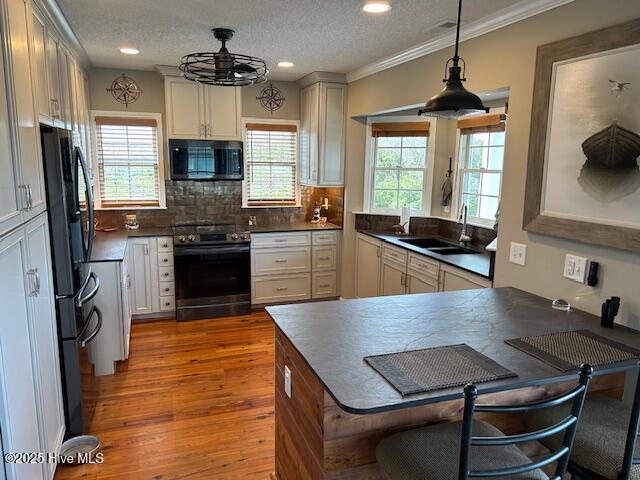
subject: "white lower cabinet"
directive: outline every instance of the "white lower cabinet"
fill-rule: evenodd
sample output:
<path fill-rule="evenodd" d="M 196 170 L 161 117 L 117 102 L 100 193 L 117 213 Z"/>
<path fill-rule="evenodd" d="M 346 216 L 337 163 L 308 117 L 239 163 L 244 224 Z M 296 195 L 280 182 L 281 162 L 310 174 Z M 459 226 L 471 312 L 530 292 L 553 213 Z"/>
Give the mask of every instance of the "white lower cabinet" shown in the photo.
<path fill-rule="evenodd" d="M 58 453 L 65 432 L 62 398 L 55 309 L 50 259 L 49 236 L 46 216 L 42 215 L 0 240 L 0 300 L 5 310 L 0 318 L 0 388 L 2 395 L 0 406 L 0 427 L 2 434 L 2 444 L 5 453 L 30 452 Z M 53 479 L 55 464 L 25 464 L 5 463 L 7 479 Z"/>
<path fill-rule="evenodd" d="M 338 295 L 337 272 L 339 245 L 337 231 L 323 231 L 321 232 L 297 232 L 253 234 L 251 240 L 252 304 L 256 305 L 336 297 Z"/>
<path fill-rule="evenodd" d="M 378 239 L 358 232 L 356 251 L 356 294 L 358 298 L 365 297 L 440 292 L 492 287 L 492 282 L 488 279 L 440 262 L 427 257 L 384 242 Z"/>

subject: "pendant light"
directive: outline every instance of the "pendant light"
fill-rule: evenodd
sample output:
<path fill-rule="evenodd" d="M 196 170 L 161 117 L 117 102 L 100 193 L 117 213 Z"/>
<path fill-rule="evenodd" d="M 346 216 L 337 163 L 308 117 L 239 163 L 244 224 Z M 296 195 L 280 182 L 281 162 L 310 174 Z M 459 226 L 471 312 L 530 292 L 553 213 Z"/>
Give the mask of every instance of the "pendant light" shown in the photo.
<path fill-rule="evenodd" d="M 227 28 L 215 28 L 211 30 L 215 38 L 221 42 L 221 49 L 217 52 L 193 53 L 182 57 L 182 62 L 179 68 L 186 79 L 203 84 L 223 86 L 246 86 L 265 82 L 269 73 L 265 61 L 259 58 L 247 55 L 230 53 L 226 47 L 226 42 L 232 39 L 235 31 Z"/>
<path fill-rule="evenodd" d="M 467 80 L 464 76 L 466 66 L 464 60 L 458 56 L 459 47 L 461 16 L 462 0 L 459 0 L 455 47 L 455 55 L 446 62 L 445 71 L 448 67 L 449 76 L 442 81 L 447 85 L 442 91 L 428 100 L 424 109 L 418 110 L 418 115 L 423 115 L 436 116 L 450 118 L 456 118 L 467 115 L 476 113 L 488 113 L 490 109 L 483 105 L 482 100 L 476 95 L 464 88 L 463 83 Z M 461 61 L 463 67 L 458 66 Z"/>

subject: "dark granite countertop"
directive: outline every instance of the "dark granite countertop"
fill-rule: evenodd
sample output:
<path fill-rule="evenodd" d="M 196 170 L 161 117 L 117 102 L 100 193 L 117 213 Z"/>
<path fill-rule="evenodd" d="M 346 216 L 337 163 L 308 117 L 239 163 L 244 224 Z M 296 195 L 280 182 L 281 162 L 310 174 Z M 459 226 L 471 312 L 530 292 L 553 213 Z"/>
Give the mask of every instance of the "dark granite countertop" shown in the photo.
<path fill-rule="evenodd" d="M 474 254 L 443 255 L 400 241 L 402 240 L 416 238 L 436 238 L 453 243 L 452 239 L 442 238 L 434 235 L 416 234 L 396 235 L 391 233 L 360 230 L 358 232 L 374 237 L 398 247 L 432 258 L 440 262 L 445 263 L 488 279 L 492 281 L 491 253 L 486 251 Z"/>
<path fill-rule="evenodd" d="M 143 228 L 136 230 L 119 229 L 115 231 L 109 232 L 97 231 L 95 238 L 91 260 L 93 262 L 110 262 L 114 261 L 118 262 L 123 261 L 125 254 L 128 237 L 144 237 L 171 236 L 172 232 L 171 228 L 157 227 L 159 228 Z"/>
<path fill-rule="evenodd" d="M 141 237 L 172 236 L 173 232 L 172 227 L 153 227 L 134 230 L 119 229 L 112 232 L 96 232 L 91 262 L 123 261 L 126 248 L 127 238 L 132 237 Z M 308 222 L 296 222 L 294 223 L 284 224 L 262 225 L 247 227 L 247 229 L 254 233 L 269 233 L 299 231 L 342 230 L 340 226 L 330 223 L 323 226 L 319 224 L 312 224 Z"/>
<path fill-rule="evenodd" d="M 640 345 L 640 333 L 622 326 L 611 329 L 601 328 L 598 317 L 579 310 L 564 312 L 552 309 L 550 300 L 513 288 L 498 288 L 333 301 L 266 307 L 278 327 L 306 362 L 339 406 L 346 411 L 358 414 L 374 413 L 461 398 L 462 386 L 403 397 L 382 377 L 363 361 L 365 356 L 465 343 L 516 373 L 518 377 L 478 384 L 480 392 L 485 393 L 577 379 L 577 372 L 562 372 L 507 344 L 503 340 L 525 336 L 583 329 L 636 348 Z M 594 368 L 597 375 L 638 366 L 638 360 Z"/>
<path fill-rule="evenodd" d="M 343 228 L 333 223 L 326 223 L 324 226 L 318 223 L 314 224 L 309 222 L 291 222 L 293 223 L 281 224 L 271 224 L 259 225 L 247 227 L 252 233 L 275 233 L 280 232 L 303 231 L 334 230 L 340 230 Z"/>

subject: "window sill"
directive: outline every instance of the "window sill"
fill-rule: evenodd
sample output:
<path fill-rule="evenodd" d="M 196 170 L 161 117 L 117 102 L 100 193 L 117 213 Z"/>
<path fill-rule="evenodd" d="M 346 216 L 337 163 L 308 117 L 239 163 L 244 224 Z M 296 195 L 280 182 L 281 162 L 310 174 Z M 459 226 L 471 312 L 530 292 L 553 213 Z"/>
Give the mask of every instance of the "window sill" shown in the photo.
<path fill-rule="evenodd" d="M 130 206 L 126 207 L 94 207 L 94 211 L 117 211 L 150 210 L 165 210 L 168 208 L 165 206 Z"/>
<path fill-rule="evenodd" d="M 258 205 L 254 206 L 242 205 L 241 209 L 264 209 L 285 208 L 302 208 L 302 204 L 288 205 L 276 204 L 272 204 L 274 205 Z"/>

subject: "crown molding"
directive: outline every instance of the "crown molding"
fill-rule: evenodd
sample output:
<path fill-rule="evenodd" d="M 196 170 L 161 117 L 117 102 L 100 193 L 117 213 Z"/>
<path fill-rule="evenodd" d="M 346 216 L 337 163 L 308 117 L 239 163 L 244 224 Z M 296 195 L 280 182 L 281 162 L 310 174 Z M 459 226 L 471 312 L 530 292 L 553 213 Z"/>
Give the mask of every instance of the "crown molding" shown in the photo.
<path fill-rule="evenodd" d="M 163 76 L 167 76 L 178 77 L 182 76 L 182 73 L 177 66 L 169 65 L 155 65 L 155 69 Z"/>
<path fill-rule="evenodd" d="M 89 56 L 74 32 L 56 1 L 57 0 L 33 0 L 47 16 L 51 24 L 55 27 L 57 35 L 63 39 L 66 48 L 73 52 L 76 59 L 83 67 L 88 68 L 92 66 Z"/>
<path fill-rule="evenodd" d="M 574 1 L 575 0 L 523 0 L 510 7 L 505 8 L 489 16 L 467 24 L 462 23 L 461 32 L 461 41 L 468 40 L 488 33 L 537 15 Z M 352 82 L 373 74 L 402 64 L 451 46 L 455 44 L 455 32 L 451 31 L 433 38 L 427 42 L 419 44 L 396 54 L 364 66 L 347 73 L 347 81 Z"/>
<path fill-rule="evenodd" d="M 297 85 L 301 88 L 304 88 L 315 83 L 321 82 L 338 83 L 347 83 L 347 79 L 346 74 L 342 73 L 316 71 L 308 74 L 296 81 Z"/>

